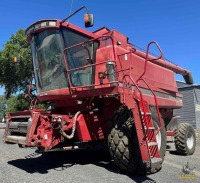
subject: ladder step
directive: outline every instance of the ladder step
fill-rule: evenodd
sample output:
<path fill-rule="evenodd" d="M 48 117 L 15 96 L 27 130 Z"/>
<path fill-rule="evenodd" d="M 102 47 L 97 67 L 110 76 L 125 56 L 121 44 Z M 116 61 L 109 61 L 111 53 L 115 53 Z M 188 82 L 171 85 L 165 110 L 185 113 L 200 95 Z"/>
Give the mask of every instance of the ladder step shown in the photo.
<path fill-rule="evenodd" d="M 155 127 L 148 127 L 148 130 L 155 130 Z M 147 127 L 145 125 L 144 129 L 147 130 Z"/>
<path fill-rule="evenodd" d="M 153 170 L 161 166 L 162 162 L 162 159 L 157 157 L 153 157 L 151 160 L 151 169 Z"/>
<path fill-rule="evenodd" d="M 158 163 L 162 163 L 162 159 L 160 158 L 153 157 L 151 160 L 151 163 L 154 164 Z"/>
<path fill-rule="evenodd" d="M 148 146 L 155 146 L 159 144 L 156 142 L 148 142 Z"/>
<path fill-rule="evenodd" d="M 146 116 L 147 115 L 151 116 L 153 114 L 150 112 L 146 112 Z M 142 115 L 144 115 L 144 112 L 141 112 Z"/>

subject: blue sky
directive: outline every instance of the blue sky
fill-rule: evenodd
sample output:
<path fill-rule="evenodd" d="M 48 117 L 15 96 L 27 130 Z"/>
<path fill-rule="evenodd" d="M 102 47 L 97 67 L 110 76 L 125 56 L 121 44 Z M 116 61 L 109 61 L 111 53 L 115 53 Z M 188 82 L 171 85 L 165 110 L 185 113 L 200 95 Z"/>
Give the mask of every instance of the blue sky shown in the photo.
<path fill-rule="evenodd" d="M 13 33 L 14 34 L 20 28 L 26 29 L 29 25 L 38 20 L 48 18 L 62 19 L 69 15 L 69 13 L 84 5 L 88 7 L 89 11 L 94 14 L 95 22 L 95 26 L 89 29 L 91 32 L 104 26 L 117 30 L 129 37 L 129 42 L 146 49 L 146 45 L 151 41 L 157 41 L 161 48 L 165 57 L 174 63 L 192 72 L 193 74 L 195 84 L 200 84 L 200 78 L 199 74 L 200 66 L 200 4 L 200 0 L 194 0 L 190 1 L 186 0 L 127 0 L 120 1 L 112 0 L 57 0 L 36 0 L 32 1 L 18 0 L 1 0 L 0 5 L 0 50 L 3 49 L 3 46 Z M 70 19 L 70 22 L 82 27 L 83 27 L 83 18 L 84 10 Z M 175 76 L 179 80 L 184 80 L 179 76 Z M 1 94 L 3 90 L 1 88 L 0 93 Z"/>

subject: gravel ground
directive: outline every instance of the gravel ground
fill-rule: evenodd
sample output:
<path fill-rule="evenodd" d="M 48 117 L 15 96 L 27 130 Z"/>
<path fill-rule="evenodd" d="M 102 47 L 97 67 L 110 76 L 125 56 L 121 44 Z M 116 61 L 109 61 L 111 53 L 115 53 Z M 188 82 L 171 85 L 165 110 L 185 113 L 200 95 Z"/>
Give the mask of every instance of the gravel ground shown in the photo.
<path fill-rule="evenodd" d="M 107 151 L 99 149 L 87 151 L 74 151 L 58 152 L 46 153 L 42 155 L 35 153 L 35 148 L 20 148 L 15 144 L 4 144 L 0 139 L 0 182 L 11 183 L 19 182 L 24 183 L 28 182 L 33 183 L 37 182 L 50 183 L 61 183 L 59 182 L 80 183 L 129 183 L 167 183 L 172 182 L 181 183 L 188 182 L 186 183 L 195 182 L 200 183 L 200 129 L 196 129 L 197 137 L 197 144 L 195 153 L 190 156 L 182 156 L 177 154 L 173 143 L 171 144 L 171 148 L 167 150 L 162 169 L 157 173 L 145 176 L 139 176 L 127 175 L 119 171 L 115 164 L 110 159 Z M 198 177 L 194 180 L 179 179 L 179 176 L 182 172 L 183 167 L 188 163 L 189 161 L 190 168 L 194 168 L 194 174 Z M 2 140 L 5 124 L 0 124 L 0 138 Z"/>
<path fill-rule="evenodd" d="M 199 129 L 195 129 L 196 135 L 196 141 L 199 145 L 200 143 L 200 129 L 198 128 Z"/>

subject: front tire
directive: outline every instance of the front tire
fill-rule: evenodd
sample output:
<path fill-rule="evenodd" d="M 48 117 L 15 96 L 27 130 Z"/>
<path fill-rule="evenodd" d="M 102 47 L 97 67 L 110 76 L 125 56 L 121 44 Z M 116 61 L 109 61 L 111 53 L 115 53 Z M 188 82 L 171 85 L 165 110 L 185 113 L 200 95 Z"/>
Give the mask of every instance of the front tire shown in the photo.
<path fill-rule="evenodd" d="M 185 155 L 192 155 L 194 153 L 196 145 L 196 136 L 195 132 L 193 128 L 190 124 L 186 123 L 180 123 L 175 130 L 175 146 L 178 153 Z"/>
<path fill-rule="evenodd" d="M 161 163 L 157 165 L 152 168 L 147 169 L 142 160 L 137 134 L 132 113 L 133 112 L 126 107 L 127 106 L 121 106 L 115 113 L 113 117 L 112 123 L 112 127 L 110 133 L 108 137 L 108 144 L 110 153 L 112 158 L 117 166 L 124 171 L 134 174 L 138 174 L 143 175 L 147 173 L 154 173 L 160 170 L 162 166 L 162 162 L 163 162 L 166 150 L 166 132 L 163 124 L 163 127 L 160 131 L 156 137 L 159 145 L 158 147 L 160 151 L 160 154 L 162 161 Z M 159 127 L 158 118 L 155 112 L 153 112 L 152 114 L 152 118 L 154 125 L 156 131 Z M 163 119 L 162 122 L 163 123 Z"/>
<path fill-rule="evenodd" d="M 125 106 L 121 106 L 115 113 L 112 120 L 112 125 L 110 133 L 108 137 L 108 145 L 111 156 L 117 166 L 122 170 L 126 172 L 136 174 L 140 174 L 142 175 L 146 173 L 145 168 L 143 164 L 140 152 L 140 150 L 138 142 L 137 135 L 131 110 L 130 110 Z"/>

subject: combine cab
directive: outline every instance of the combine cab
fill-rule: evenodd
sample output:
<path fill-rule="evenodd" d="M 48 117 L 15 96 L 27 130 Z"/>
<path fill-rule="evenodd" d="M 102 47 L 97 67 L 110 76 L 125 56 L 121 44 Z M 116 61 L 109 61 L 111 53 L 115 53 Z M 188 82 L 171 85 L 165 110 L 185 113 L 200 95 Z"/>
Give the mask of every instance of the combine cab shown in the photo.
<path fill-rule="evenodd" d="M 162 52 L 156 41 L 148 44 L 146 53 L 139 51 L 130 44 L 126 36 L 115 30 L 110 30 L 104 27 L 94 32 L 89 32 L 63 20 L 51 20 L 41 20 L 31 25 L 26 31 L 27 39 L 31 46 L 34 70 L 34 80 L 36 81 L 37 97 L 31 93 L 34 84 L 30 85 L 29 95 L 33 98 L 31 109 L 23 112 L 9 113 L 4 138 L 5 142 L 17 143 L 21 146 L 36 147 L 42 152 L 48 151 L 57 148 L 71 149 L 87 147 L 98 143 L 107 142 L 111 156 L 115 163 L 123 170 L 128 172 L 140 174 L 149 173 L 153 173 L 161 169 L 166 149 L 166 128 L 168 135 L 176 136 L 177 149 L 182 153 L 187 154 L 193 154 L 195 146 L 195 133 L 191 126 L 187 125 L 171 129 L 167 125 L 175 124 L 176 118 L 173 114 L 173 109 L 182 108 L 182 95 L 178 93 L 175 79 L 174 72 L 181 74 L 185 77 L 186 81 L 192 83 L 191 73 L 184 69 L 173 64 L 163 61 Z M 157 58 L 148 54 L 152 44 L 156 45 L 161 55 Z M 35 108 L 37 101 L 48 104 L 50 109 L 45 111 Z M 185 143 L 181 141 L 179 129 L 184 129 L 190 135 L 185 138 Z M 92 25 L 92 15 L 86 13 L 85 18 L 87 28 Z M 186 143 L 189 138 L 191 143 Z M 83 8 L 83 7 L 71 15 L 71 16 Z"/>

